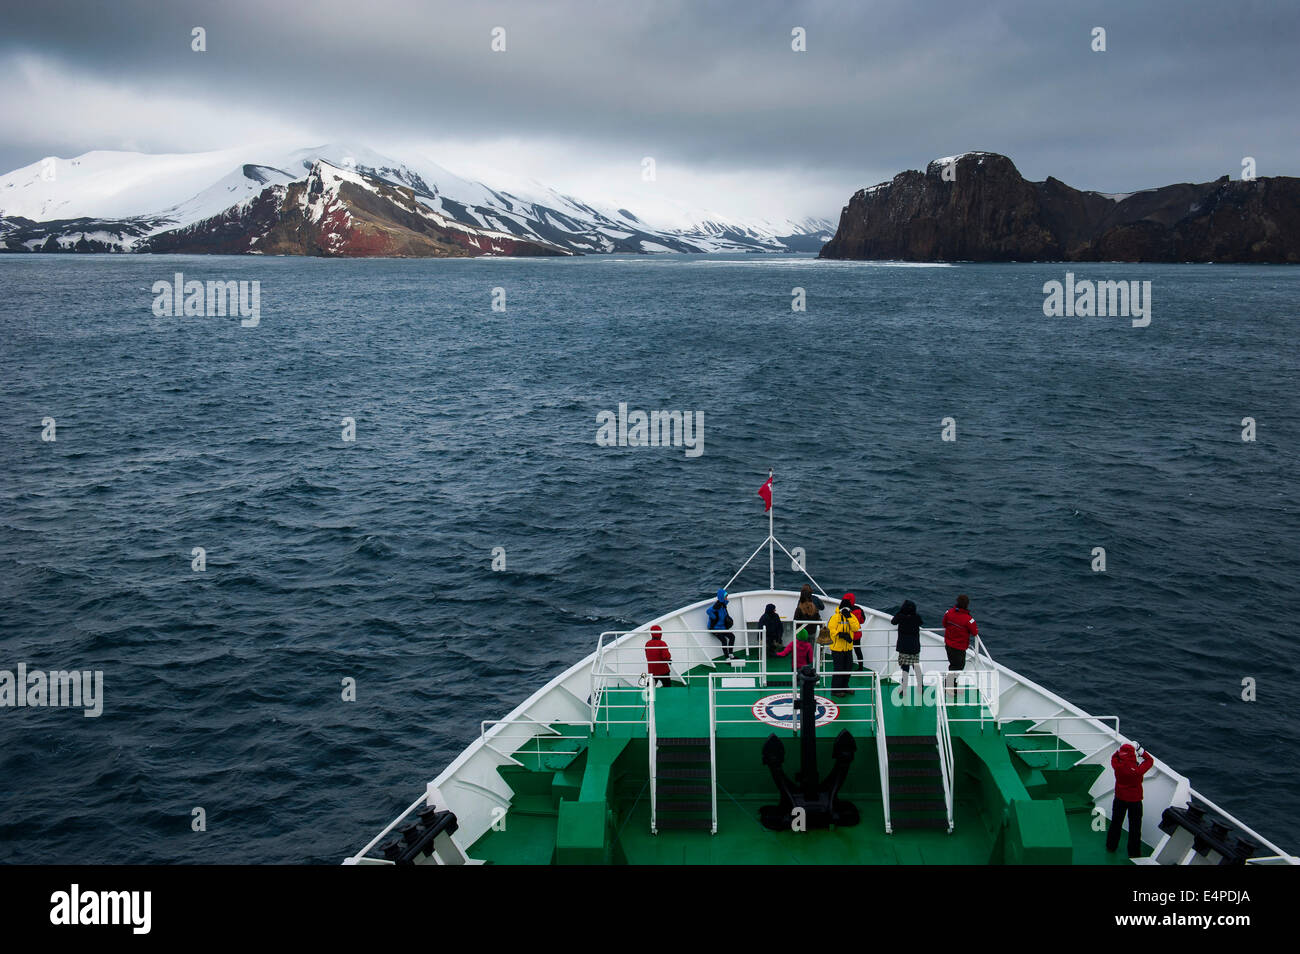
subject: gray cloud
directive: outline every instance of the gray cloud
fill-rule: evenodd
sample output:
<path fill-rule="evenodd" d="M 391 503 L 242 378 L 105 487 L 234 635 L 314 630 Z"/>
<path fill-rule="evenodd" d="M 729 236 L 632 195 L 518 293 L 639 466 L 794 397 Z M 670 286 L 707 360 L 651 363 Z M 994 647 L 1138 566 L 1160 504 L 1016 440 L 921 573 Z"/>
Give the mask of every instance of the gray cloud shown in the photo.
<path fill-rule="evenodd" d="M 1007 153 L 1031 179 L 1054 175 L 1078 187 L 1120 191 L 1239 173 L 1242 156 L 1255 156 L 1261 174 L 1300 174 L 1299 17 L 1293 4 L 1177 2 L 1053 3 L 608 2 L 586 0 L 450 5 L 384 0 L 369 2 L 166 4 L 128 0 L 112 4 L 54 2 L 9 6 L 0 29 L 0 69 L 34 61 L 47 67 L 0 116 L 0 165 L 6 170 L 50 154 L 70 155 L 97 148 L 189 151 L 231 145 L 276 129 L 361 142 L 457 141 L 467 146 L 509 138 L 562 144 L 579 164 L 587 154 L 634 169 L 645 154 L 710 178 L 770 176 L 774 194 L 800 176 L 807 213 L 834 214 L 853 190 L 953 151 L 984 149 Z M 92 83 L 106 88 L 120 109 L 92 124 L 68 110 L 65 101 Z M 208 53 L 190 51 L 190 29 L 206 28 Z M 1107 29 L 1107 53 L 1089 49 L 1092 27 Z M 808 52 L 791 52 L 790 31 L 806 28 Z M 490 52 L 490 30 L 505 28 L 507 52 Z"/>

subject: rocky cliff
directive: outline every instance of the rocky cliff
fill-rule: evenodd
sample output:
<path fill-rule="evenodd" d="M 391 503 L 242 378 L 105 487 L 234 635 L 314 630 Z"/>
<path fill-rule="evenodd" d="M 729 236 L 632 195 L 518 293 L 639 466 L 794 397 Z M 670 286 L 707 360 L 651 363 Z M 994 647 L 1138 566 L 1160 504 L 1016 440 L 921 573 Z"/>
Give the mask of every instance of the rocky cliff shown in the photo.
<path fill-rule="evenodd" d="M 887 182 L 856 192 L 842 212 L 837 233 L 819 254 L 824 258 L 924 261 L 1031 261 L 1035 260 L 1300 263 L 1300 178 L 1269 177 L 1248 181 L 1232 181 L 1226 176 L 1209 183 L 1172 185 L 1130 194 L 1112 195 L 1077 190 L 1050 176 L 1045 182 L 1025 181 L 1009 158 L 998 154 L 977 152 L 931 162 L 924 173 L 910 169 Z"/>

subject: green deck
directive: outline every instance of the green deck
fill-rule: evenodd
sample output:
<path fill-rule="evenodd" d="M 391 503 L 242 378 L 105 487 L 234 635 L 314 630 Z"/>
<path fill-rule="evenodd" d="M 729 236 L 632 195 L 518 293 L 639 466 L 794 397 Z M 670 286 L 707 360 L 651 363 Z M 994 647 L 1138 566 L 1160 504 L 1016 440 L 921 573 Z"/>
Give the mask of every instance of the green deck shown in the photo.
<path fill-rule="evenodd" d="M 828 725 L 818 730 L 820 774 L 830 771 L 830 744 L 840 728 L 850 728 L 859 748 L 841 797 L 858 805 L 861 823 L 829 830 L 772 832 L 759 823 L 759 807 L 778 802 L 776 791 L 759 755 L 762 743 L 773 731 L 786 742 L 786 772 L 793 778 L 800 762 L 795 732 L 762 723 L 744 708 L 718 710 L 718 831 L 665 829 L 651 835 L 647 732 L 644 725 L 599 724 L 589 738 L 575 746 L 573 738 L 541 741 L 536 754 L 515 756 L 526 764 L 499 769 L 516 794 L 501 829 L 489 831 L 469 849 L 473 858 L 496 864 L 603 863 L 662 864 L 1128 864 L 1124 852 L 1106 853 L 1104 831 L 1094 831 L 1090 787 L 1102 770 L 1096 766 L 1069 767 L 1081 753 L 1041 754 L 1034 750 L 1061 746 L 1056 737 L 1006 738 L 1003 733 L 1027 731 L 1028 723 L 953 723 L 951 735 L 955 765 L 954 830 L 899 827 L 909 799 L 929 796 L 893 794 L 894 832 L 885 834 L 874 724 Z M 655 694 L 658 738 L 708 738 L 708 689 L 705 679 L 692 679 L 690 686 L 676 684 Z M 907 766 L 908 737 L 934 736 L 936 711 L 933 705 L 896 704 L 886 682 L 882 702 L 892 767 Z M 729 703 L 748 704 L 782 691 L 781 686 L 718 694 Z M 609 692 L 610 701 L 643 706 L 641 689 Z M 673 799 L 660 760 L 660 819 Z M 949 707 L 953 720 L 980 715 L 973 705 Z M 842 707 L 841 717 L 868 717 L 869 708 Z M 865 689 L 838 703 L 866 703 L 873 694 Z M 640 710 L 625 709 L 610 718 L 634 718 Z M 817 693 L 830 698 L 830 685 L 824 680 Z"/>

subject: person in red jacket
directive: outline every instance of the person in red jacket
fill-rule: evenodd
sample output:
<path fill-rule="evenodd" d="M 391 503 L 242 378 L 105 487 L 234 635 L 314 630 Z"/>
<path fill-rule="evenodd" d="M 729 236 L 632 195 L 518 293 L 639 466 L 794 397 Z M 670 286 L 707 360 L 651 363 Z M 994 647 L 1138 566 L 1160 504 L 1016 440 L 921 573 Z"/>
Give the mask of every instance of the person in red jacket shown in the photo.
<path fill-rule="evenodd" d="M 957 597 L 955 606 L 947 610 L 943 618 L 945 642 L 949 663 L 949 670 L 960 671 L 964 669 L 966 651 L 969 649 L 971 639 L 978 636 L 978 628 L 974 619 L 968 611 L 969 599 L 967 595 L 962 594 Z"/>
<path fill-rule="evenodd" d="M 966 594 L 960 594 L 957 598 L 955 606 L 947 610 L 943 618 L 945 644 L 949 665 L 949 671 L 955 672 L 964 670 L 966 653 L 970 646 L 971 639 L 978 636 L 978 628 L 975 621 L 968 611 L 969 599 Z M 951 689 L 955 684 L 955 677 L 944 680 L 950 688 L 948 698 L 951 702 L 955 693 Z"/>
<path fill-rule="evenodd" d="M 1119 844 L 1122 824 L 1127 814 L 1129 829 L 1127 852 L 1131 859 L 1140 856 L 1143 800 L 1142 778 L 1155 762 L 1150 755 L 1143 752 L 1143 759 L 1140 765 L 1134 745 L 1125 743 L 1112 755 L 1111 764 L 1115 774 L 1115 792 L 1110 820 L 1107 832 L 1106 847 L 1108 852 L 1116 851 Z"/>
<path fill-rule="evenodd" d="M 653 625 L 650 630 L 651 634 L 645 645 L 645 652 L 648 668 L 648 672 L 655 680 L 657 686 L 665 688 L 669 685 L 671 654 L 666 643 L 662 638 L 662 628 L 658 625 Z"/>
<path fill-rule="evenodd" d="M 812 628 L 804 627 L 797 630 L 794 641 L 776 654 L 781 657 L 788 656 L 793 649 L 795 653 L 794 671 L 814 664 L 814 655 L 813 644 L 814 634 Z"/>

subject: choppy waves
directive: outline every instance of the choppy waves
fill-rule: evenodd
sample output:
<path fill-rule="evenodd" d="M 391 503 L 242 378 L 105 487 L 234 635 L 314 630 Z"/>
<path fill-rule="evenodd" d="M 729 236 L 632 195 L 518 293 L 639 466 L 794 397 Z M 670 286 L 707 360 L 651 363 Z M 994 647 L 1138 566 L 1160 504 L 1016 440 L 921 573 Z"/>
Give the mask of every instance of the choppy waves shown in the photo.
<path fill-rule="evenodd" d="M 824 585 L 884 609 L 911 597 L 930 623 L 964 590 L 996 657 L 1094 713 L 1120 715 L 1121 726 L 1262 834 L 1296 849 L 1300 734 L 1286 701 L 1297 670 L 1286 619 L 1300 596 L 1295 318 L 1296 272 L 1262 267 L 1075 265 L 1074 272 L 1153 280 L 1156 306 L 1149 329 L 1110 319 L 1043 319 L 1041 284 L 1065 271 L 1052 265 L 879 268 L 755 256 L 456 263 L 45 256 L 1 259 L 0 360 L 5 461 L 0 487 L 0 664 L 104 670 L 104 716 L 50 709 L 0 710 L 0 862 L 334 862 L 367 841 L 491 720 L 592 649 L 601 630 L 624 628 L 716 590 L 767 532 L 756 487 L 776 467 L 777 532 Z M 195 276 L 262 280 L 262 326 L 215 318 L 159 322 L 149 314 L 149 282 L 180 268 Z M 597 447 L 595 415 L 623 402 L 634 408 L 704 411 L 704 454 L 688 459 L 679 448 Z M 807 288 L 808 311 L 792 314 L 790 276 Z M 1242 678 L 1258 679 L 1258 702 L 1241 702 Z M 1240 441 L 1244 416 L 1258 421 L 1259 441 Z M 40 441 L 44 416 L 58 420 L 57 442 Z M 507 289 L 507 312 L 490 310 L 494 286 Z M 193 808 L 205 808 L 208 831 L 191 831 Z M 1096 546 L 1106 548 L 1107 572 L 1089 567 Z M 940 440 L 945 417 L 956 420 L 957 441 Z M 192 570 L 193 548 L 204 548 L 206 570 Z M 344 680 L 356 680 L 356 702 L 343 702 Z M 736 587 L 766 584 L 756 567 Z M 355 420 L 356 441 L 343 441 L 344 418 Z"/>

